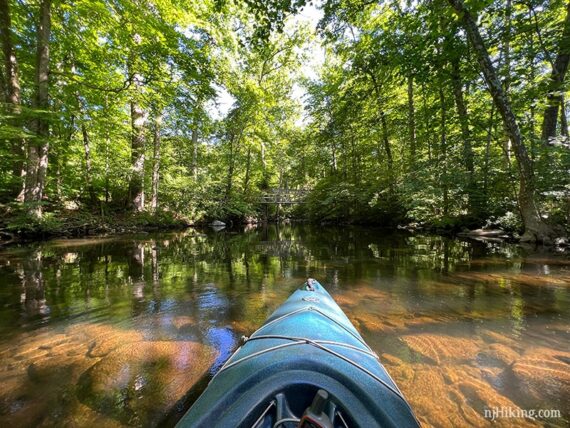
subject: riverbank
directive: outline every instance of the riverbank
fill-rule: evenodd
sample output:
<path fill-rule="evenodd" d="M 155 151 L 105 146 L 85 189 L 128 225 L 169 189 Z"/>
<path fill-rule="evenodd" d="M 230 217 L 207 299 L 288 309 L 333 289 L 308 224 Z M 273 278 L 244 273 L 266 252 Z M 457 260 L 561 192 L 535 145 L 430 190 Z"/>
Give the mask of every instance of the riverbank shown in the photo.
<path fill-rule="evenodd" d="M 75 211 L 60 211 L 46 214 L 41 220 L 35 220 L 25 215 L 3 215 L 0 219 L 0 247 L 12 244 L 29 242 L 64 237 L 74 238 L 103 235 L 173 230 L 180 230 L 192 226 L 192 222 L 188 219 L 180 217 L 168 212 L 160 212 L 155 214 L 147 213 L 126 213 L 102 215 L 97 215 L 89 212 Z"/>
<path fill-rule="evenodd" d="M 41 220 L 35 220 L 24 214 L 3 209 L 0 214 L 0 248 L 14 244 L 42 241 L 55 238 L 75 238 L 114 235 L 142 232 L 155 232 L 186 229 L 195 226 L 213 226 L 217 228 L 234 228 L 237 223 L 219 221 L 193 220 L 168 211 L 161 211 L 154 214 L 148 212 L 134 213 L 124 212 L 101 215 L 86 211 L 66 210 L 45 213 Z M 478 241 L 520 243 L 520 235 L 511 229 L 487 226 L 476 229 L 470 229 L 465 225 L 455 224 L 451 225 L 431 224 L 413 222 L 393 227 L 384 227 L 378 224 L 369 224 L 338 222 L 319 222 L 319 226 L 349 226 L 378 228 L 390 231 L 404 231 L 412 235 L 421 234 L 432 234 L 451 238 L 470 239 Z M 291 223 L 310 224 L 308 219 L 272 219 L 271 224 L 287 224 Z M 568 248 L 568 239 L 560 238 L 548 246 L 558 249 Z M 262 224 L 252 217 L 239 224 Z"/>

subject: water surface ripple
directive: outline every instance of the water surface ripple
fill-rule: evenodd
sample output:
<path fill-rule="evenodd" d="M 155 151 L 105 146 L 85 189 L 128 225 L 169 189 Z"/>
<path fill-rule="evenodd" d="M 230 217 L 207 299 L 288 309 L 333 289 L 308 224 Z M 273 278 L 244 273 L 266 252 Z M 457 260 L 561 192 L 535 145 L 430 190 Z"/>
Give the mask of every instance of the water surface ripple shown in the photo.
<path fill-rule="evenodd" d="M 466 241 L 427 235 L 396 234 L 361 228 L 318 228 L 301 225 L 228 231 L 197 231 L 75 240 L 59 240 L 0 251 L 0 420 L 4 426 L 150 426 L 174 424 L 236 347 L 242 334 L 248 335 L 309 276 L 319 279 L 329 290 L 395 379 L 425 427 L 491 426 L 483 410 L 496 408 L 560 410 L 562 418 L 523 419 L 499 418 L 494 426 L 569 426 L 570 409 L 570 256 L 494 242 Z"/>

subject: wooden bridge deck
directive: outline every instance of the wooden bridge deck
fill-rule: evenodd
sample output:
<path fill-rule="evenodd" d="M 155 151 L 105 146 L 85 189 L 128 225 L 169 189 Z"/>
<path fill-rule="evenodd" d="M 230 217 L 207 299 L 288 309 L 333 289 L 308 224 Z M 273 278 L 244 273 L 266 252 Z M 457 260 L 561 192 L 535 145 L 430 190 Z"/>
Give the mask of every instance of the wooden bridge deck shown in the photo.
<path fill-rule="evenodd" d="M 273 189 L 268 191 L 261 195 L 260 199 L 260 203 L 265 204 L 275 204 L 284 205 L 299 204 L 303 204 L 305 198 L 309 192 L 308 190 L 300 189 Z"/>

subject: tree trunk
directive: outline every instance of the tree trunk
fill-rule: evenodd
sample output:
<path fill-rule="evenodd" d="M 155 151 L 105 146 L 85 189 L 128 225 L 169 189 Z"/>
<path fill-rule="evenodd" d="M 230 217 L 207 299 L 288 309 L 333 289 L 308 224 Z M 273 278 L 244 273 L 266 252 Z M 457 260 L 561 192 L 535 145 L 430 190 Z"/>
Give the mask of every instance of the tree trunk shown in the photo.
<path fill-rule="evenodd" d="M 7 103 L 7 92 L 8 94 L 7 88 L 6 77 L 2 69 L 0 67 L 0 102 L 2 106 Z M 2 48 L 2 43 L 0 40 L 0 48 Z M 2 35 L 2 34 L 0 29 L 0 39 Z M 2 19 L 1 15 L 0 17 L 0 21 Z"/>
<path fill-rule="evenodd" d="M 558 46 L 559 51 L 552 68 L 549 86 L 547 96 L 547 106 L 544 112 L 542 128 L 542 142 L 547 143 L 556 136 L 557 121 L 558 113 L 560 107 L 563 99 L 562 90 L 563 84 L 570 60 L 570 1 L 567 5 L 567 9 L 563 33 Z"/>
<path fill-rule="evenodd" d="M 110 138 L 109 140 L 108 130 L 105 137 L 105 194 L 105 204 L 108 205 L 110 200 L 110 184 L 109 175 L 110 169 L 109 154 Z"/>
<path fill-rule="evenodd" d="M 412 170 L 415 162 L 416 154 L 416 135 L 415 112 L 414 100 L 413 83 L 413 77 L 410 75 L 407 80 L 408 88 L 408 126 L 410 142 L 410 165 L 412 166 Z"/>
<path fill-rule="evenodd" d="M 511 44 L 512 22 L 512 0 L 506 0 L 504 9 L 505 15 L 505 23 L 504 25 L 506 34 L 504 35 L 501 50 L 501 54 L 503 57 L 503 84 L 504 90 L 507 94 L 510 88 L 511 78 Z M 499 66 L 499 72 L 501 71 Z"/>
<path fill-rule="evenodd" d="M 534 164 L 536 152 L 536 143 L 537 139 L 536 132 L 536 96 L 532 96 L 530 100 L 530 115 L 529 119 L 530 135 L 530 158 L 532 163 Z M 528 65 L 528 78 L 530 82 L 534 82 L 537 74 L 535 62 L 537 56 L 537 52 L 535 48 L 535 39 L 534 34 L 530 33 L 526 58 Z M 533 11 L 532 7 L 529 7 L 529 18 L 528 16 L 529 23 L 532 19 Z M 540 43 L 540 36 L 539 41 Z"/>
<path fill-rule="evenodd" d="M 473 17 L 465 7 L 462 0 L 448 0 L 458 15 L 470 41 L 473 47 L 495 105 L 501 116 L 506 132 L 512 143 L 519 169 L 520 183 L 518 199 L 525 230 L 523 241 L 551 241 L 555 234 L 552 228 L 543 221 L 539 214 L 535 201 L 535 185 L 533 168 L 521 135 L 520 129 L 508 99 L 495 70 L 476 23 Z"/>
<path fill-rule="evenodd" d="M 235 163 L 234 149 L 235 141 L 238 137 L 233 133 L 230 137 L 229 144 L 228 163 L 229 167 L 228 168 L 228 172 L 226 181 L 225 200 L 228 201 L 231 195 L 233 184 L 233 179 Z"/>
<path fill-rule="evenodd" d="M 504 10 L 504 25 L 505 29 L 501 39 L 502 40 L 501 47 L 497 69 L 499 76 L 502 72 L 502 84 L 504 93 L 508 94 L 510 90 L 511 78 L 511 45 L 512 23 L 512 0 L 506 0 Z M 512 144 L 509 137 L 508 133 L 503 133 L 502 148 L 505 154 L 507 167 L 510 172 L 512 154 L 511 149 Z"/>
<path fill-rule="evenodd" d="M 91 207 L 95 207 L 97 203 L 97 198 L 94 189 L 92 179 L 92 171 L 91 152 L 90 141 L 87 129 L 85 123 L 81 123 L 81 128 L 83 140 L 84 149 L 85 165 L 85 181 L 89 197 L 89 202 Z"/>
<path fill-rule="evenodd" d="M 451 72 L 451 79 L 453 87 L 454 97 L 458 115 L 463 143 L 463 157 L 468 175 L 467 191 L 469 211 L 473 216 L 479 216 L 479 203 L 476 202 L 477 197 L 476 190 L 477 192 L 474 174 L 474 156 L 471 141 L 471 135 L 469 127 L 469 121 L 468 114 L 463 94 L 463 86 L 460 71 L 460 67 L 459 58 L 454 57 L 451 62 L 452 67 Z"/>
<path fill-rule="evenodd" d="M 193 151 L 192 158 L 192 171 L 194 180 L 196 181 L 198 177 L 198 135 L 197 122 L 192 130 L 192 147 Z"/>
<path fill-rule="evenodd" d="M 61 155 L 52 156 L 52 163 L 54 163 L 56 168 L 55 175 L 55 188 L 56 200 L 61 203 L 62 200 L 62 190 L 63 184 L 62 163 Z"/>
<path fill-rule="evenodd" d="M 20 128 L 21 100 L 18 64 L 11 35 L 11 21 L 10 8 L 8 0 L 0 0 L 0 42 L 4 56 L 5 68 L 5 75 L 1 75 L 2 89 L 2 94 L 7 105 L 7 112 L 11 117 L 7 123 L 14 128 Z M 13 167 L 12 174 L 15 179 L 13 191 L 14 197 L 20 202 L 24 200 L 24 196 L 26 169 L 24 164 L 25 156 L 25 142 L 23 138 L 15 138 L 10 141 L 13 158 Z"/>
<path fill-rule="evenodd" d="M 441 130 L 440 139 L 440 166 L 442 169 L 441 180 L 442 178 L 443 200 L 443 215 L 447 217 L 449 210 L 449 193 L 447 179 L 448 181 L 447 172 L 447 135 L 446 131 L 447 123 L 447 118 L 445 102 L 445 95 L 442 87 L 440 86 L 439 90 L 440 106 L 440 121 Z"/>
<path fill-rule="evenodd" d="M 391 175 L 393 171 L 393 158 L 390 144 L 389 140 L 387 123 L 386 116 L 384 110 L 380 110 L 380 114 L 382 130 L 382 140 L 387 159 L 388 167 Z"/>
<path fill-rule="evenodd" d="M 266 152 L 266 146 L 264 141 L 260 141 L 260 156 L 262 165 L 263 177 L 265 178 L 267 173 L 267 169 Z"/>
<path fill-rule="evenodd" d="M 485 205 L 486 211 L 489 199 L 488 189 L 489 181 L 490 157 L 490 152 L 491 144 L 493 133 L 494 122 L 495 108 L 494 103 L 491 108 L 490 116 L 489 121 L 487 132 L 485 148 L 485 154 L 483 170 L 483 201 Z"/>
<path fill-rule="evenodd" d="M 139 47 L 141 39 L 137 33 L 131 34 L 133 44 L 131 47 L 127 61 L 127 70 L 133 85 L 130 102 L 131 124 L 131 173 L 129 183 L 129 205 L 132 210 L 136 212 L 143 212 L 145 209 L 144 173 L 145 165 L 145 127 L 148 116 L 141 105 L 142 94 L 143 78 L 139 72 L 140 68 Z"/>
<path fill-rule="evenodd" d="M 244 194 L 248 196 L 249 190 L 250 173 L 251 167 L 251 147 L 248 147 L 247 153 L 246 166 L 246 170 L 243 185 Z"/>
<path fill-rule="evenodd" d="M 155 213 L 158 208 L 158 201 L 159 183 L 160 177 L 161 137 L 160 133 L 161 129 L 162 118 L 159 113 L 155 119 L 153 131 L 154 131 L 153 138 L 153 158 L 152 181 L 151 211 Z"/>
<path fill-rule="evenodd" d="M 331 172 L 333 175 L 336 174 L 338 169 L 337 154 L 336 140 L 332 139 L 331 153 L 332 159 Z"/>
<path fill-rule="evenodd" d="M 85 185 L 88 194 L 89 206 L 92 208 L 96 206 L 96 197 L 93 185 L 92 178 L 91 146 L 89 135 L 86 124 L 87 120 L 86 115 L 86 107 L 80 96 L 79 92 L 76 92 L 75 96 L 77 103 L 77 107 L 80 114 L 81 131 L 84 149 L 85 171 Z M 75 122 L 74 117 L 72 117 L 71 130 L 68 140 L 68 144 L 70 144 L 73 135 L 74 123 Z M 72 66 L 72 72 L 75 72 L 75 66 Z M 59 163 L 58 168 L 59 170 Z"/>
<path fill-rule="evenodd" d="M 425 85 L 426 84 L 422 83 L 421 89 L 422 107 L 422 114 L 423 130 L 422 134 L 427 143 L 428 159 L 431 163 L 432 157 L 432 146 L 431 139 L 432 137 L 430 117 L 427 106 L 427 98 Z"/>
<path fill-rule="evenodd" d="M 387 158 L 389 178 L 390 180 L 390 188 L 393 192 L 395 184 L 395 177 L 393 165 L 393 159 L 391 147 L 389 140 L 389 136 L 386 115 L 383 106 L 383 101 L 382 96 L 379 85 L 373 73 L 369 73 L 373 84 L 376 95 L 381 123 L 382 135 L 382 141 Z"/>
<path fill-rule="evenodd" d="M 42 0 L 40 7 L 39 23 L 37 29 L 37 42 L 36 75 L 35 79 L 36 91 L 33 105 L 37 115 L 33 127 L 36 135 L 33 140 L 29 142 L 27 171 L 26 177 L 25 201 L 28 206 L 28 212 L 32 217 L 41 218 L 42 214 L 42 208 L 41 203 L 44 193 L 48 162 L 49 138 L 49 123 L 45 116 L 49 106 L 48 92 L 49 88 L 49 43 L 51 27 L 51 0 Z"/>
<path fill-rule="evenodd" d="M 143 212 L 145 207 L 144 182 L 145 146 L 144 126 L 146 121 L 146 114 L 139 104 L 137 100 L 132 100 L 130 104 L 131 114 L 131 176 L 129 186 L 129 195 L 130 203 L 135 212 Z"/>
<path fill-rule="evenodd" d="M 566 112 L 565 101 L 563 95 L 560 101 L 560 116 L 561 126 L 560 124 L 561 131 L 561 135 L 568 139 L 569 136 L 568 131 L 568 124 Z"/>

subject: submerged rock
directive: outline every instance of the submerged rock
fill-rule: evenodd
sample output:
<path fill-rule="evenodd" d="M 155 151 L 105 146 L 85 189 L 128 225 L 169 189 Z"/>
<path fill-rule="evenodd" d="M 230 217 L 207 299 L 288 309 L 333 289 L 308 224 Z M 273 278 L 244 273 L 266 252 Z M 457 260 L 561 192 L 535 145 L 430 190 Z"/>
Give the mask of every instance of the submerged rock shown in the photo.
<path fill-rule="evenodd" d="M 123 346 L 111 352 L 81 376 L 78 386 L 80 401 L 100 413 L 114 418 L 122 423 L 128 424 L 157 426 L 168 412 L 206 373 L 213 363 L 217 355 L 212 348 L 198 343 L 185 341 L 157 341 L 155 342 L 139 342 Z"/>
<path fill-rule="evenodd" d="M 172 318 L 172 325 L 178 330 L 195 327 L 197 325 L 197 321 L 193 317 L 185 315 L 181 316 L 177 316 Z"/>
<path fill-rule="evenodd" d="M 439 364 L 445 361 L 471 361 L 475 359 L 480 349 L 480 343 L 474 340 L 443 335 L 423 334 L 407 335 L 402 337 L 405 343 L 414 351 L 420 354 L 434 363 Z"/>
<path fill-rule="evenodd" d="M 334 295 L 335 301 L 342 307 L 358 306 L 365 302 L 372 302 L 380 304 L 388 304 L 385 302 L 390 302 L 391 294 L 377 288 L 368 286 L 358 286 L 360 287 L 355 287 L 348 290 L 344 290 Z"/>
<path fill-rule="evenodd" d="M 512 371 L 520 386 L 521 391 L 523 391 L 533 399 L 539 401 L 546 399 L 557 401 L 570 397 L 570 352 L 558 351 L 547 348 L 534 348 L 525 354 L 513 364 Z"/>
<path fill-rule="evenodd" d="M 490 344 L 489 347 L 481 352 L 478 356 L 479 361 L 480 361 L 486 365 L 501 367 L 509 366 L 518 359 L 520 358 L 520 355 L 510 347 L 499 343 Z"/>
<path fill-rule="evenodd" d="M 359 331 L 375 333 L 393 333 L 396 326 L 384 317 L 381 317 L 375 314 L 369 314 L 364 313 L 355 315 L 350 314 L 349 317 L 350 321 L 354 324 Z"/>
<path fill-rule="evenodd" d="M 114 328 L 104 324 L 80 324 L 69 327 L 68 334 L 88 344 L 85 356 L 93 358 L 102 357 L 108 354 L 114 350 L 127 344 L 135 342 L 139 342 L 143 340 L 143 334 L 136 330 L 128 329 Z"/>
<path fill-rule="evenodd" d="M 437 365 L 420 363 L 412 364 L 405 363 L 397 358 L 388 354 L 382 354 L 381 359 L 411 405 L 423 426 L 434 427 L 482 427 L 491 426 L 490 418 L 485 416 L 485 409 L 507 407 L 516 410 L 521 409 L 517 404 L 502 394 L 485 380 L 485 370 L 465 364 Z M 519 418 L 515 420 L 507 418 L 497 418 L 492 425 L 499 427 L 536 427 L 541 426 L 540 422 Z"/>

